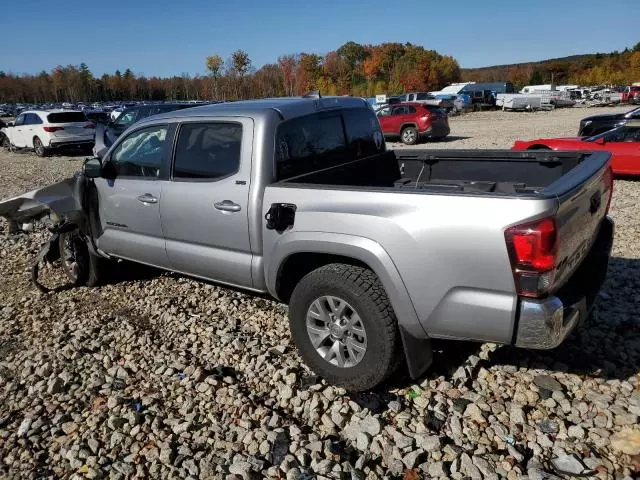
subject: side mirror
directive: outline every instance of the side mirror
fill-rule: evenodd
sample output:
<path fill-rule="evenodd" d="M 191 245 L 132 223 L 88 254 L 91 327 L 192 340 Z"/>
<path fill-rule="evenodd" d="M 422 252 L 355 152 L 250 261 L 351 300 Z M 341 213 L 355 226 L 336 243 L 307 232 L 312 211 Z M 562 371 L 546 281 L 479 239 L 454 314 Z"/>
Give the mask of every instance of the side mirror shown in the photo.
<path fill-rule="evenodd" d="M 102 166 L 101 162 L 99 158 L 91 158 L 87 159 L 83 165 L 83 172 L 86 177 L 91 178 L 100 178 L 102 175 Z"/>
<path fill-rule="evenodd" d="M 602 137 L 598 137 L 600 138 L 596 139 L 595 143 L 599 145 L 604 145 L 606 142 L 604 138 Z"/>

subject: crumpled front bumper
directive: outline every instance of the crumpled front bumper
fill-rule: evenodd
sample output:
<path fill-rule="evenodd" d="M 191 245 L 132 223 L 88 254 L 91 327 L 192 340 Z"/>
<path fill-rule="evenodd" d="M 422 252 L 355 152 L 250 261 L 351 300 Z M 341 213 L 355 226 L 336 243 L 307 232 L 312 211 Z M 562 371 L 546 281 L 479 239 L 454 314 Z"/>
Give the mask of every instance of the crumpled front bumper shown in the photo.
<path fill-rule="evenodd" d="M 553 295 L 542 299 L 519 299 L 519 313 L 515 341 L 517 347 L 536 349 L 550 349 L 559 346 L 575 327 L 587 318 L 593 305 L 601 286 L 605 279 L 613 240 L 614 225 L 612 219 L 607 216 L 603 220 L 596 240 L 589 253 L 581 265 L 561 289 Z"/>

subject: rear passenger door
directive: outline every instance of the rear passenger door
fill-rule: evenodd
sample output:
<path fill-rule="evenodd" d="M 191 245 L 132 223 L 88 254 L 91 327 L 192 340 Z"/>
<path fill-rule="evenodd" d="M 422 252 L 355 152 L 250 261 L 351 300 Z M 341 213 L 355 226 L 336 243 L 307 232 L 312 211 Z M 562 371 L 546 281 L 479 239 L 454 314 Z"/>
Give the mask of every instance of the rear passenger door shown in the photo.
<path fill-rule="evenodd" d="M 253 284 L 251 272 L 252 254 L 249 238 L 248 206 L 252 157 L 253 121 L 247 118 L 225 119 L 181 123 L 179 127 L 175 144 L 171 173 L 171 181 L 163 185 L 160 211 L 170 268 L 176 271 L 232 285 L 251 288 Z"/>

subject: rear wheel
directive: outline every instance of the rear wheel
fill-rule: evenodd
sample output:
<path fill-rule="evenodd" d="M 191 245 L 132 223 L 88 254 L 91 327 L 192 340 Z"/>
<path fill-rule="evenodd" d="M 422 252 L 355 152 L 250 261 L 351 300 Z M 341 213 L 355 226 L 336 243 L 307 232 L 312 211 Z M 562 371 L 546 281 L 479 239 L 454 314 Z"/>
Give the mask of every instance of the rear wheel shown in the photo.
<path fill-rule="evenodd" d="M 291 333 L 300 354 L 311 368 L 330 383 L 354 391 L 359 391 L 371 389 L 389 377 L 396 369 L 402 359 L 401 346 L 396 318 L 383 286 L 376 275 L 366 268 L 344 264 L 331 264 L 319 268 L 306 275 L 297 285 L 291 296 L 289 313 Z"/>
<path fill-rule="evenodd" d="M 33 140 L 34 150 L 37 156 L 42 157 L 44 157 L 48 155 L 48 149 L 45 148 L 42 142 L 39 138 L 40 137 L 35 137 Z"/>
<path fill-rule="evenodd" d="M 59 241 L 59 251 L 63 269 L 70 282 L 75 286 L 95 286 L 99 283 L 101 276 L 105 259 L 91 253 L 84 238 L 76 231 L 67 232 L 60 234 Z"/>
<path fill-rule="evenodd" d="M 408 127 L 404 128 L 401 133 L 401 139 L 404 144 L 409 145 L 413 145 L 417 143 L 418 137 L 418 130 L 414 127 Z"/>

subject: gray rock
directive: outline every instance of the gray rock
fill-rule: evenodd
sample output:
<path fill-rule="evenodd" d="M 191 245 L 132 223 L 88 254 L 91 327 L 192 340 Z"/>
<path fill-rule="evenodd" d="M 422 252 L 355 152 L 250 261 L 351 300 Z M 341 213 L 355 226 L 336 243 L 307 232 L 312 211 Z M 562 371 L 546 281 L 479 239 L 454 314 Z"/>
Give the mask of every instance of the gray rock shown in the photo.
<path fill-rule="evenodd" d="M 418 450 L 414 450 L 403 457 L 402 461 L 406 467 L 406 468 L 410 469 L 414 468 L 417 463 L 418 459 L 421 454 L 422 453 Z"/>
<path fill-rule="evenodd" d="M 229 468 L 229 472 L 234 474 L 239 475 L 244 478 L 250 475 L 252 470 L 251 466 L 248 462 L 244 461 L 237 461 L 232 464 Z"/>
<path fill-rule="evenodd" d="M 280 392 L 280 396 L 283 400 L 287 400 L 292 399 L 294 395 L 292 387 L 289 385 L 285 385 L 281 387 Z"/>
<path fill-rule="evenodd" d="M 556 457 L 551 460 L 551 464 L 555 470 L 559 473 L 567 474 L 572 475 L 580 475 L 584 473 L 587 469 L 581 460 L 575 455 L 571 454 L 572 455 L 563 455 Z"/>
<path fill-rule="evenodd" d="M 173 462 L 175 458 L 175 454 L 173 450 L 169 447 L 165 447 L 167 448 L 162 448 L 160 451 L 159 458 L 160 462 L 161 462 L 166 465 L 171 465 Z"/>
<path fill-rule="evenodd" d="M 444 462 L 441 461 L 437 462 L 429 463 L 427 472 L 429 476 L 437 478 L 442 477 L 447 477 L 449 473 L 446 467 Z"/>
<path fill-rule="evenodd" d="M 573 425 L 568 428 L 567 432 L 568 436 L 573 438 L 582 439 L 585 437 L 585 433 L 584 429 L 580 426 Z"/>
<path fill-rule="evenodd" d="M 614 424 L 618 426 L 632 426 L 638 424 L 638 416 L 634 414 L 630 413 L 626 413 L 624 414 L 614 415 Z"/>
<path fill-rule="evenodd" d="M 369 448 L 370 442 L 370 436 L 365 432 L 360 432 L 357 434 L 356 441 L 356 448 L 361 451 L 365 451 Z"/>
<path fill-rule="evenodd" d="M 49 381 L 47 388 L 47 393 L 51 395 L 60 393 L 61 392 L 64 385 L 64 384 L 63 380 L 57 377 L 55 377 Z"/>
<path fill-rule="evenodd" d="M 476 404 L 472 403 L 466 406 L 463 416 L 466 418 L 468 418 L 480 424 L 486 423 L 486 419 L 485 419 L 483 414 L 479 407 Z"/>
<path fill-rule="evenodd" d="M 546 420 L 541 420 L 537 422 L 537 426 L 540 431 L 546 434 L 554 434 L 558 433 L 559 429 L 558 423 L 556 421 L 545 419 Z"/>
<path fill-rule="evenodd" d="M 417 447 L 422 449 L 428 452 L 433 452 L 441 450 L 441 439 L 436 435 L 417 435 L 415 438 Z"/>
<path fill-rule="evenodd" d="M 377 436 L 380 432 L 382 427 L 379 419 L 375 417 L 371 416 L 367 416 L 360 422 L 359 427 L 363 432 L 367 433 L 372 436 Z"/>
<path fill-rule="evenodd" d="M 547 390 L 553 392 L 557 392 L 555 391 L 562 392 L 562 386 L 557 380 L 552 377 L 548 375 L 539 375 L 533 378 L 534 384 L 541 389 Z"/>
<path fill-rule="evenodd" d="M 108 418 L 107 423 L 108 428 L 112 430 L 117 430 L 127 423 L 126 419 L 122 417 L 113 415 Z"/>
<path fill-rule="evenodd" d="M 460 457 L 460 471 L 464 474 L 469 477 L 473 480 L 482 480 L 482 474 L 478 468 L 473 462 L 467 453 L 463 453 Z"/>
<path fill-rule="evenodd" d="M 520 451 L 516 449 L 516 447 L 510 444 L 507 444 L 507 449 L 509 453 L 514 459 L 520 463 L 524 461 L 524 456 Z"/>
<path fill-rule="evenodd" d="M 413 438 L 406 436 L 396 430 L 395 429 L 392 433 L 395 445 L 401 450 L 412 446 L 414 441 Z"/>
<path fill-rule="evenodd" d="M 25 417 L 22 421 L 19 426 L 17 432 L 18 437 L 25 437 L 28 432 L 32 423 L 33 419 L 29 417 Z"/>
<path fill-rule="evenodd" d="M 523 409 L 521 404 L 512 403 L 510 411 L 510 420 L 513 424 L 518 425 L 523 425 L 527 423 L 526 416 Z"/>

